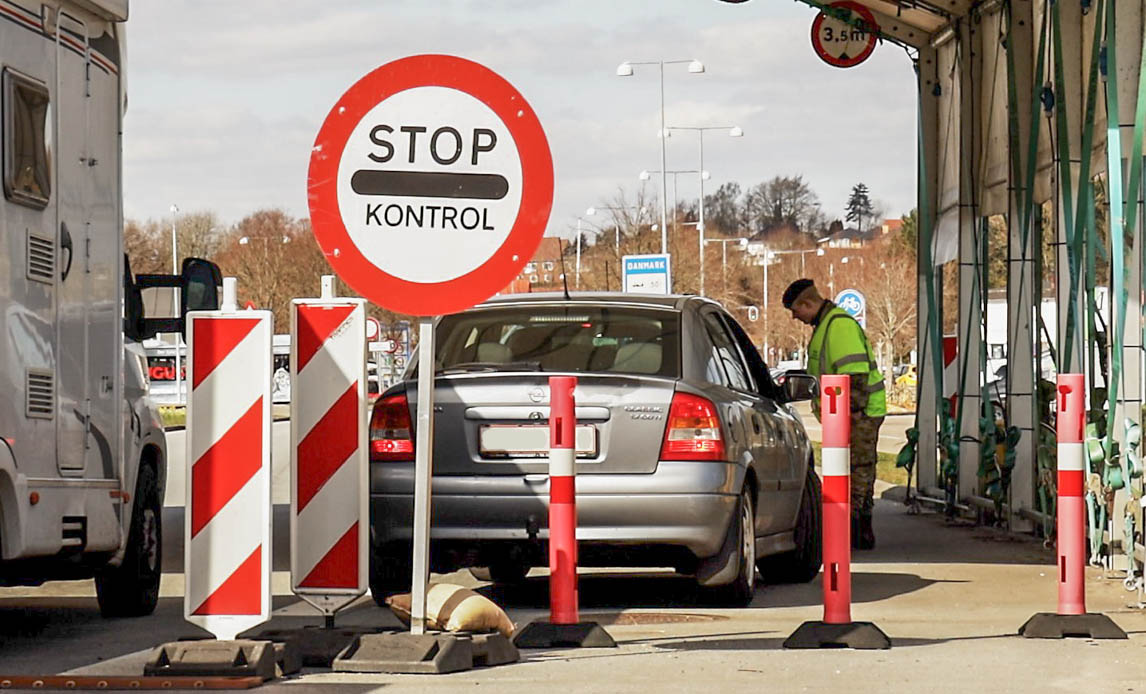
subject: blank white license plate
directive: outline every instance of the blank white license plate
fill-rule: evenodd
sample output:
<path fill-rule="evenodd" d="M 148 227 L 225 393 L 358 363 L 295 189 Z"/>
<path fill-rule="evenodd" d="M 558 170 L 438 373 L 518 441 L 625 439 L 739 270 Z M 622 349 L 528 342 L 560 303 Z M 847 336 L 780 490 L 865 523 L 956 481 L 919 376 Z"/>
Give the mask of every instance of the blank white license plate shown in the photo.
<path fill-rule="evenodd" d="M 487 425 L 480 428 L 480 453 L 486 457 L 527 457 L 538 458 L 547 457 L 549 452 L 550 434 L 548 425 Z M 578 457 L 591 457 L 597 454 L 597 431 L 593 425 L 580 425 L 576 427 L 576 449 Z"/>

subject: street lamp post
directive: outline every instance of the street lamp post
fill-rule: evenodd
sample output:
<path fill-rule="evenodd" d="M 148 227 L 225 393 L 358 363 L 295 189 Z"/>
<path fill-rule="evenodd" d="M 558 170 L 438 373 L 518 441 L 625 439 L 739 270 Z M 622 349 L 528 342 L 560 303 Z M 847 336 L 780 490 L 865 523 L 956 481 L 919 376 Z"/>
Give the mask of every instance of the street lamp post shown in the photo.
<path fill-rule="evenodd" d="M 705 297 L 705 273 L 704 254 L 705 244 L 704 231 L 704 182 L 709 177 L 704 168 L 704 133 L 708 130 L 727 130 L 730 137 L 743 137 L 743 130 L 738 126 L 669 126 L 667 131 L 680 130 L 694 131 L 698 133 L 699 153 L 699 216 L 698 227 L 699 237 L 698 241 L 700 254 L 699 258 L 700 268 L 700 295 Z"/>
<path fill-rule="evenodd" d="M 776 256 L 790 254 L 799 254 L 801 261 L 801 276 L 806 275 L 805 255 L 809 253 L 814 253 L 819 256 L 825 255 L 824 251 L 821 247 L 816 249 L 796 250 L 784 250 L 770 251 L 771 255 Z"/>
<path fill-rule="evenodd" d="M 731 237 L 722 239 L 706 239 L 705 243 L 720 243 L 722 246 L 722 283 L 723 291 L 726 295 L 727 289 L 727 273 L 726 269 L 727 263 L 727 243 L 732 242 L 737 242 L 742 249 L 747 248 L 749 240 L 748 237 Z"/>
<path fill-rule="evenodd" d="M 627 77 L 634 74 L 633 65 L 657 65 L 659 70 L 660 88 L 660 131 L 662 183 L 661 200 L 661 252 L 667 254 L 667 175 L 663 172 L 667 169 L 666 158 L 666 148 L 665 141 L 667 134 L 665 127 L 664 89 L 664 65 L 669 64 L 687 64 L 689 74 L 700 74 L 705 72 L 705 67 L 699 60 L 691 59 L 684 60 L 654 61 L 626 61 L 620 64 L 615 72 L 617 76 Z"/>
<path fill-rule="evenodd" d="M 177 405 L 183 403 L 183 381 L 181 373 L 182 360 L 180 352 L 182 344 L 181 334 L 175 333 L 175 383 L 176 387 L 175 400 Z M 172 275 L 179 275 L 177 247 L 177 215 L 180 209 L 175 203 L 169 207 L 172 214 L 171 236 L 172 240 Z M 179 317 L 180 289 L 176 286 L 172 291 L 172 317 Z"/>
<path fill-rule="evenodd" d="M 595 216 L 598 210 L 625 211 L 635 210 L 639 213 L 638 221 L 642 221 L 647 213 L 647 207 L 633 205 L 629 206 L 615 206 L 603 205 L 588 208 L 586 212 L 586 216 Z M 619 258 L 620 255 L 620 245 L 619 232 L 620 226 L 618 222 L 615 225 L 615 235 L 616 253 Z"/>
<path fill-rule="evenodd" d="M 678 176 L 681 174 L 692 174 L 699 173 L 702 180 L 706 180 L 710 177 L 707 171 L 687 170 L 670 170 L 666 172 L 659 170 L 643 170 L 638 176 L 640 180 L 645 181 L 649 180 L 654 173 L 665 173 L 673 176 L 673 192 L 674 190 L 673 198 L 674 206 L 673 227 L 674 231 L 676 227 L 676 216 L 678 204 Z"/>

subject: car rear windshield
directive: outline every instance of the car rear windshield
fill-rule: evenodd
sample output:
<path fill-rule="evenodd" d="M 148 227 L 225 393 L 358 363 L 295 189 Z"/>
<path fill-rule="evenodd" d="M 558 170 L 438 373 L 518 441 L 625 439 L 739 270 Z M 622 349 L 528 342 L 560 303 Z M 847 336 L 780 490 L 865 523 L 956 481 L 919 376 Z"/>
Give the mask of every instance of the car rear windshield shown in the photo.
<path fill-rule="evenodd" d="M 679 313 L 674 311 L 610 306 L 531 306 L 479 309 L 443 317 L 439 325 L 437 338 L 439 346 L 436 361 L 438 372 L 494 370 L 516 370 L 654 375 L 674 378 L 679 377 Z"/>

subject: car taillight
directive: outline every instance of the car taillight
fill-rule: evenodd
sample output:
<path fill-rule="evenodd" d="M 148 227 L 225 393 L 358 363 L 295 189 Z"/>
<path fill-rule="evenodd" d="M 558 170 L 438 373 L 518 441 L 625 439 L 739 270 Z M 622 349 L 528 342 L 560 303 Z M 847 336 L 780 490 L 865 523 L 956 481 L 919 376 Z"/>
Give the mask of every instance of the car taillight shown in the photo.
<path fill-rule="evenodd" d="M 407 399 L 404 393 L 399 393 L 377 400 L 374 406 L 370 426 L 370 459 L 375 462 L 411 462 L 415 460 L 414 441 L 412 437 L 413 428 Z"/>
<path fill-rule="evenodd" d="M 704 460 L 719 461 L 724 459 L 725 448 L 722 436 L 720 422 L 715 405 L 706 398 L 686 393 L 676 392 L 673 397 L 660 456 L 660 460 Z"/>

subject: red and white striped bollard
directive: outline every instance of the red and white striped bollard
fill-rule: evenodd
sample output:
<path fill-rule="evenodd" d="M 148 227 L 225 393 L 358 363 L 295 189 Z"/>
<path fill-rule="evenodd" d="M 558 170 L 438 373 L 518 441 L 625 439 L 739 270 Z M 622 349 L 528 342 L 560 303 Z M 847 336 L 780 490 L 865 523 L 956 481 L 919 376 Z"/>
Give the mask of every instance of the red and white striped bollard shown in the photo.
<path fill-rule="evenodd" d="M 550 619 L 546 621 L 533 621 L 515 633 L 513 641 L 518 648 L 587 647 L 616 647 L 616 641 L 594 621 L 581 622 L 578 608 L 576 478 L 576 405 L 574 395 L 577 379 L 569 376 L 554 376 L 549 378 L 550 396 L 549 431 L 550 435 L 549 480 L 549 556 Z"/>
<path fill-rule="evenodd" d="M 850 375 L 823 375 L 819 386 L 821 409 L 822 439 L 821 459 L 823 476 L 822 527 L 824 617 L 822 621 L 806 621 L 784 642 L 783 647 L 795 649 L 842 647 L 857 649 L 886 649 L 891 647 L 890 639 L 872 622 L 853 622 L 851 616 L 851 575 L 850 570 L 851 536 L 850 440 L 851 432 L 850 392 Z"/>
<path fill-rule="evenodd" d="M 1082 374 L 1061 374 L 1057 376 L 1056 395 L 1056 425 L 1058 470 L 1057 474 L 1058 496 L 1057 519 L 1057 555 L 1059 579 L 1058 592 L 1058 615 L 1085 615 L 1086 511 L 1084 496 L 1086 452 L 1084 443 L 1085 423 L 1085 405 L 1084 378 Z"/>
<path fill-rule="evenodd" d="M 852 622 L 850 613 L 851 593 L 850 555 L 851 548 L 850 475 L 850 381 L 848 376 L 828 375 L 822 377 L 820 389 L 822 434 L 823 508 L 823 567 L 824 623 L 845 624 Z"/>
<path fill-rule="evenodd" d="M 574 391 L 577 381 L 575 377 L 549 377 L 550 393 L 550 415 L 549 419 L 550 441 L 549 472 L 550 494 L 549 517 L 549 547 L 551 624 L 576 624 L 579 620 L 578 608 L 575 479 L 576 447 L 576 424 Z"/>

